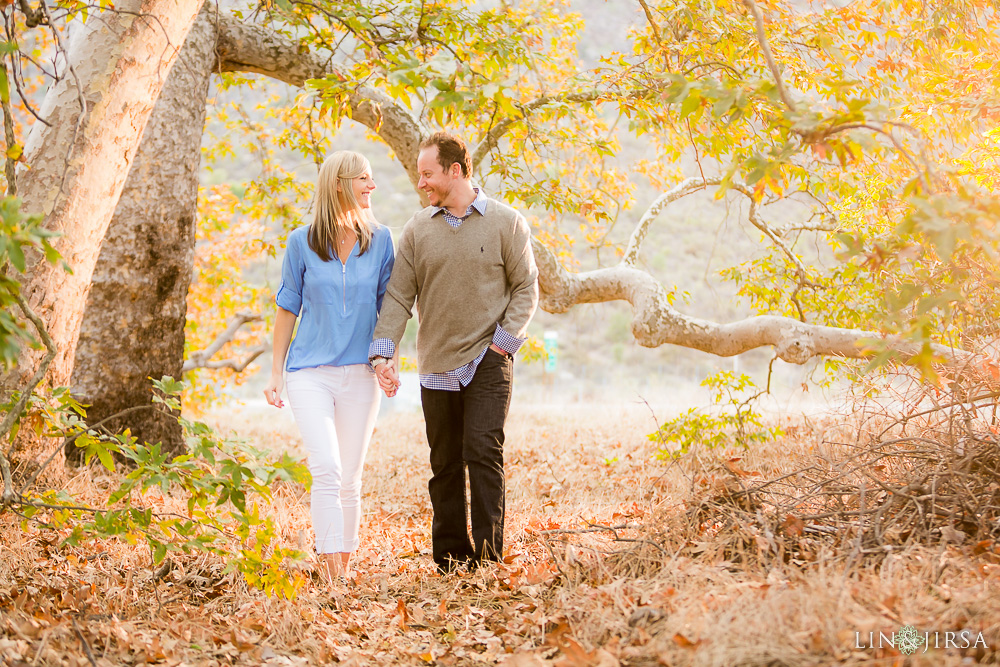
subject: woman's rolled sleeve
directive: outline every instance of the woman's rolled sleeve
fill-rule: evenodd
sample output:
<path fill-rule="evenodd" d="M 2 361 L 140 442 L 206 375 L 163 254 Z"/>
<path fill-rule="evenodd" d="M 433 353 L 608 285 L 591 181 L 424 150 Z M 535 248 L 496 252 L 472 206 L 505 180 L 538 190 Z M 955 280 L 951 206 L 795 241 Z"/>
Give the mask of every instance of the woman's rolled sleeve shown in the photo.
<path fill-rule="evenodd" d="M 275 298 L 276 304 L 283 309 L 298 315 L 301 309 L 302 301 L 302 292 L 304 265 L 302 253 L 294 239 L 290 235 L 282 265 L 282 281 Z"/>

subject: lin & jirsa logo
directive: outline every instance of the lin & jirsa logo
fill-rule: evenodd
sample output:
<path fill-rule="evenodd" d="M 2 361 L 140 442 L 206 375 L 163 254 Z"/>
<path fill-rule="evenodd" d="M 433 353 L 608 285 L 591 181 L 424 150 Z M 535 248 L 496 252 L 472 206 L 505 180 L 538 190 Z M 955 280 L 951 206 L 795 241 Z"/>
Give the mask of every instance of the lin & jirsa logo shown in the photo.
<path fill-rule="evenodd" d="M 975 634 L 969 630 L 965 630 L 958 632 L 926 632 L 922 634 L 912 625 L 904 625 L 897 632 L 887 635 L 881 632 L 869 632 L 866 638 L 859 632 L 855 632 L 855 648 L 859 649 L 892 647 L 906 655 L 912 655 L 923 646 L 922 654 L 931 648 L 940 649 L 950 649 L 989 648 L 982 633 Z"/>

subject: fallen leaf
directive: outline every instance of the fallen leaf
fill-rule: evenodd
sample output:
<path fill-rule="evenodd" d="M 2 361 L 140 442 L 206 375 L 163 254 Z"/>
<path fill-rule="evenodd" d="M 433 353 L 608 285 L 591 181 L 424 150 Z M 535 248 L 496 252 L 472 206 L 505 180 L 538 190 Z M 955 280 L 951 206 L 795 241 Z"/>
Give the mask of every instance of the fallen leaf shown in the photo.
<path fill-rule="evenodd" d="M 693 642 L 686 637 L 680 633 L 676 633 L 672 638 L 675 643 L 679 646 L 683 648 L 693 648 L 701 644 L 701 640 Z"/>
<path fill-rule="evenodd" d="M 533 653 L 523 652 L 525 653 L 516 653 L 510 656 L 502 663 L 503 667 L 545 667 L 545 662 L 539 656 Z"/>
<path fill-rule="evenodd" d="M 801 519 L 793 514 L 789 513 L 786 517 L 782 524 L 783 531 L 793 536 L 801 536 L 803 533 L 805 525 Z"/>
<path fill-rule="evenodd" d="M 397 612 L 396 612 L 399 617 L 398 623 L 401 629 L 406 630 L 409 617 L 407 611 L 405 602 L 400 598 L 397 605 Z"/>

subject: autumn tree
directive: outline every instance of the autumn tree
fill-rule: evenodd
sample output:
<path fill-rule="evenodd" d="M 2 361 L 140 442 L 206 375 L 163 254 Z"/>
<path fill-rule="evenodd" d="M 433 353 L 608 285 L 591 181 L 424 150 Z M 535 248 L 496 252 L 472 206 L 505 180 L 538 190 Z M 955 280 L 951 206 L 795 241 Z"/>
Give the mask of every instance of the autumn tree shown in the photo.
<path fill-rule="evenodd" d="M 632 335 L 650 348 L 669 343 L 729 356 L 758 346 L 774 346 L 777 357 L 800 363 L 816 355 L 860 357 L 897 352 L 926 369 L 961 345 L 957 315 L 972 298 L 979 317 L 993 312 L 983 273 L 969 270 L 989 252 L 994 201 L 988 179 L 956 164 L 958 154 L 989 149 L 984 129 L 990 117 L 981 57 L 996 46 L 987 22 L 991 3 L 860 3 L 808 12 L 786 2 L 639 2 L 646 22 L 633 35 L 631 53 L 608 54 L 596 70 L 585 70 L 573 57 L 580 19 L 539 2 L 494 10 L 426 3 L 280 3 L 248 18 L 221 13 L 202 19 L 217 45 L 212 55 L 193 60 L 218 72 L 263 74 L 306 89 L 312 101 L 288 112 L 291 131 L 277 140 L 315 159 L 325 145 L 314 129 L 336 127 L 345 120 L 360 123 L 386 143 L 412 178 L 417 144 L 433 127 L 448 126 L 473 139 L 477 171 L 511 201 L 536 213 L 535 251 L 540 263 L 543 309 L 561 313 L 577 304 L 622 299 L 633 305 Z M 76 380 L 91 396 L 112 395 L 110 385 L 130 388 L 101 409 L 108 412 L 148 401 L 139 388 L 146 376 L 179 367 L 174 351 L 149 364 L 138 363 L 156 336 L 175 351 L 184 332 L 173 314 L 169 326 L 149 328 L 142 322 L 168 322 L 157 312 L 183 313 L 184 262 L 137 261 L 129 271 L 117 271 L 126 258 L 190 257 L 193 234 L 170 238 L 124 231 L 103 275 L 117 275 L 95 306 Z M 680 313 L 659 277 L 640 267 L 648 230 L 673 201 L 703 189 L 743 200 L 770 254 L 727 272 L 761 315 L 728 325 L 705 321 Z M 622 131 L 645 137 L 661 158 L 634 171 L 613 164 Z M 585 246 L 612 250 L 618 263 L 580 274 L 562 259 Z M 637 175 L 662 188 L 663 194 L 636 216 L 626 205 Z M 770 206 L 794 199 L 813 209 L 800 220 L 780 225 L 768 222 Z M 591 232 L 574 248 L 562 220 L 570 214 L 584 218 Z M 825 265 L 806 258 L 799 248 L 810 235 L 830 247 Z M 146 293 L 170 284 L 162 299 L 140 299 L 140 308 L 112 296 L 124 289 Z M 192 142 L 150 149 L 150 164 L 162 163 L 166 150 L 193 156 Z M 959 101 L 939 83 L 951 75 L 970 82 Z M 149 230 L 162 223 L 123 214 L 122 224 Z M 122 322 L 135 334 L 123 348 L 112 343 Z M 203 103 L 200 83 L 181 101 L 191 109 Z M 615 242 L 607 230 L 630 223 L 633 232 Z M 698 173 L 677 169 L 684 155 L 694 155 Z M 948 122 L 930 122 L 927 109 L 949 110 Z M 147 185 L 160 175 L 156 169 L 142 168 Z M 92 358 L 110 349 L 116 365 Z M 955 291 L 933 290 L 942 280 L 955 283 Z M 185 171 L 187 193 L 197 176 Z M 162 219 L 182 220 L 181 208 Z M 164 102 L 164 118 L 176 113 Z"/>
<path fill-rule="evenodd" d="M 186 302 L 194 258 L 200 153 L 211 74 L 215 70 L 216 14 L 207 6 L 198 16 L 156 102 L 112 218 L 93 273 L 71 379 L 74 393 L 88 406 L 88 416 L 94 423 L 126 410 L 134 410 L 108 425 L 114 431 L 127 425 L 142 441 L 159 442 L 177 452 L 182 445 L 180 426 L 174 418 L 150 408 L 150 378 L 181 377 L 184 354 L 184 327 L 187 313 Z M 77 448 L 69 444 L 66 455 L 72 457 Z"/>
<path fill-rule="evenodd" d="M 265 73 L 293 83 L 324 46 L 341 34 L 366 47 L 350 68 L 309 74 L 328 114 L 346 118 L 380 91 L 379 118 L 392 119 L 375 128 L 412 175 L 413 161 L 399 145 L 412 146 L 434 125 L 453 127 L 474 138 L 476 166 L 514 202 L 541 212 L 534 245 L 540 263 L 543 309 L 561 313 L 576 304 L 623 299 L 633 306 L 632 332 L 639 343 L 651 347 L 669 343 L 727 356 L 770 345 L 778 357 L 799 364 L 819 354 L 853 358 L 902 356 L 930 372 L 934 360 L 962 360 L 961 343 L 945 332 L 959 304 L 980 298 L 982 313 L 991 312 L 977 280 L 945 296 L 927 287 L 967 274 L 957 266 L 989 248 L 988 220 L 996 201 L 956 168 L 955 140 L 982 141 L 988 116 L 958 117 L 947 123 L 927 123 L 926 109 L 942 103 L 939 82 L 956 62 L 964 78 L 981 71 L 980 60 L 997 46 L 986 19 L 991 3 L 887 5 L 876 1 L 808 12 L 788 3 L 736 1 L 721 4 L 692 2 L 641 3 L 646 19 L 629 54 L 610 54 L 595 73 L 550 55 L 572 49 L 573 18 L 558 15 L 510 49 L 493 44 L 479 53 L 471 46 L 450 48 L 453 39 L 420 39 L 423 15 L 404 8 L 391 16 L 398 23 L 356 22 L 298 5 L 270 15 L 276 31 L 269 34 L 243 23 L 227 57 L 233 68 Z M 674 307 L 660 280 L 638 266 L 642 245 L 657 216 L 675 200 L 706 188 L 747 202 L 747 222 L 758 230 L 770 254 L 727 272 L 761 315 L 740 322 L 719 324 L 686 316 Z M 633 232 L 615 248 L 619 264 L 584 273 L 568 272 L 556 252 L 567 251 L 558 222 L 564 213 L 582 214 L 592 229 L 609 228 L 618 202 L 631 190 L 627 174 L 604 159 L 619 147 L 609 128 L 615 119 L 654 143 L 662 160 L 644 170 L 665 191 L 639 215 L 620 214 L 619 226 L 632 220 Z M 769 206 L 796 199 L 812 209 L 799 221 L 778 225 L 767 222 Z M 838 261 L 812 264 L 797 247 L 817 236 Z M 694 154 L 699 172 L 682 174 L 676 166 L 681 156 Z M 519 47 L 537 55 L 533 61 L 511 57 L 505 64 L 496 54 L 516 54 Z M 296 41 L 281 33 L 296 28 L 308 36 Z M 303 42 L 313 47 L 308 57 L 301 56 Z M 595 248 L 609 237 L 595 232 Z"/>
<path fill-rule="evenodd" d="M 33 251 L 28 257 L 23 280 L 23 299 L 50 336 L 55 355 L 48 370 L 47 381 L 51 386 L 68 385 L 91 273 L 147 118 L 197 10 L 196 1 L 179 2 L 127 2 L 114 8 L 95 9 L 64 51 L 59 79 L 50 86 L 38 111 L 39 118 L 25 140 L 24 159 L 28 168 L 18 179 L 17 187 L 27 212 L 42 215 L 44 229 L 58 233 L 52 244 L 71 271 Z M 12 371 L 2 381 L 7 397 L 13 390 L 26 389 L 42 363 L 44 350 L 24 346 Z M 32 441 L 26 428 L 13 451 L 18 458 L 31 459 L 39 453 L 30 450 Z M 50 10 L 45 4 L 30 12 L 33 24 L 51 23 Z M 55 33 L 61 48 L 62 37 Z"/>
<path fill-rule="evenodd" d="M 215 284 L 208 321 L 188 324 L 187 336 L 199 342 L 186 364 L 176 352 L 185 342 L 185 303 L 195 242 L 193 223 L 197 206 L 189 195 L 198 187 L 197 147 L 193 130 L 202 126 L 207 93 L 206 78 L 210 72 L 264 74 L 299 88 L 315 81 L 315 103 L 282 112 L 288 129 L 275 139 L 321 161 L 328 139 L 317 135 L 348 118 L 375 133 L 391 148 L 416 185 L 415 159 L 421 139 L 430 133 L 430 125 L 402 101 L 407 95 L 426 96 L 427 90 L 414 84 L 422 75 L 420 62 L 410 62 L 413 73 L 395 65 L 395 74 L 410 78 L 387 87 L 387 72 L 366 74 L 381 58 L 400 58 L 415 42 L 428 51 L 445 42 L 469 52 L 469 61 L 505 53 L 488 74 L 469 71 L 470 82 L 486 83 L 489 77 L 516 79 L 535 65 L 551 60 L 554 54 L 532 53 L 552 27 L 567 33 L 575 24 L 551 9 L 527 3 L 516 12 L 476 11 L 449 7 L 421 9 L 422 3 L 340 5 L 326 27 L 357 39 L 355 49 L 331 53 L 327 46 L 331 38 L 313 27 L 317 19 L 307 5 L 295 5 L 290 13 L 275 14 L 269 27 L 205 7 L 180 57 L 187 67 L 175 69 L 157 105 L 97 267 L 84 322 L 73 385 L 94 419 L 149 405 L 148 377 L 173 376 L 197 368 L 241 370 L 262 347 L 251 340 L 250 351 L 235 358 L 214 358 L 212 353 L 239 334 L 239 324 L 256 320 L 226 285 Z M 244 211 L 255 217 L 288 218 L 289 210 L 276 203 L 288 190 L 303 202 L 310 196 L 285 173 L 267 172 L 246 194 L 254 203 Z M 126 418 L 134 433 L 148 439 L 161 439 L 176 449 L 181 443 L 176 425 L 154 412 L 130 412 Z M 495 107 L 495 119 L 510 127 L 520 113 L 506 88 L 494 85 L 486 100 Z M 444 68 L 438 75 L 444 81 L 457 71 L 456 64 L 438 56 L 428 73 Z M 202 211 L 204 215 L 232 216 L 231 194 L 219 193 L 225 211 Z M 567 35 L 546 47 L 554 53 L 566 46 Z M 410 38 L 416 22 L 424 27 L 418 38 Z M 211 193 L 202 203 L 210 209 L 217 197 Z M 148 207 L 150 192 L 161 205 Z M 474 30 L 477 25 L 491 25 L 491 31 Z M 169 161 L 185 167 L 160 168 Z M 370 65 L 350 64 L 359 57 Z M 306 37 L 292 39 L 296 30 Z M 188 132 L 168 131 L 183 126 Z M 191 80 L 197 70 L 203 77 Z"/>

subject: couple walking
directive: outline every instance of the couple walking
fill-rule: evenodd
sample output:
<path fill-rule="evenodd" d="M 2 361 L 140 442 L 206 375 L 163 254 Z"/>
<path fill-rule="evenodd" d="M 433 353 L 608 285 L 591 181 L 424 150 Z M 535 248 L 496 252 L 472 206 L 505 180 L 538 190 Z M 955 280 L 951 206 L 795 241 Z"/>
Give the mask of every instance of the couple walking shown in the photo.
<path fill-rule="evenodd" d="M 399 387 L 398 346 L 415 304 L 420 318 L 417 340 L 417 359 L 427 437 L 430 446 L 433 558 L 440 571 L 502 558 L 505 487 L 503 464 L 504 425 L 511 397 L 513 356 L 523 342 L 538 300 L 537 275 L 527 222 L 517 211 L 490 198 L 471 184 L 471 157 L 462 141 L 446 133 L 436 133 L 422 143 L 418 157 L 419 187 L 431 202 L 405 224 L 396 254 L 387 228 L 376 223 L 371 214 L 371 193 L 376 187 L 366 158 L 343 150 L 328 157 L 319 172 L 312 224 L 294 230 L 288 237 L 274 330 L 272 374 L 264 393 L 269 404 L 282 407 L 283 369 L 287 370 L 287 397 L 306 448 L 312 478 L 311 511 L 317 551 L 333 583 L 347 574 L 351 555 L 358 547 L 363 459 L 373 431 L 382 391 L 391 398 Z M 470 487 L 471 540 L 467 529 L 466 468 Z M 295 320 L 302 316 L 293 340 Z"/>

